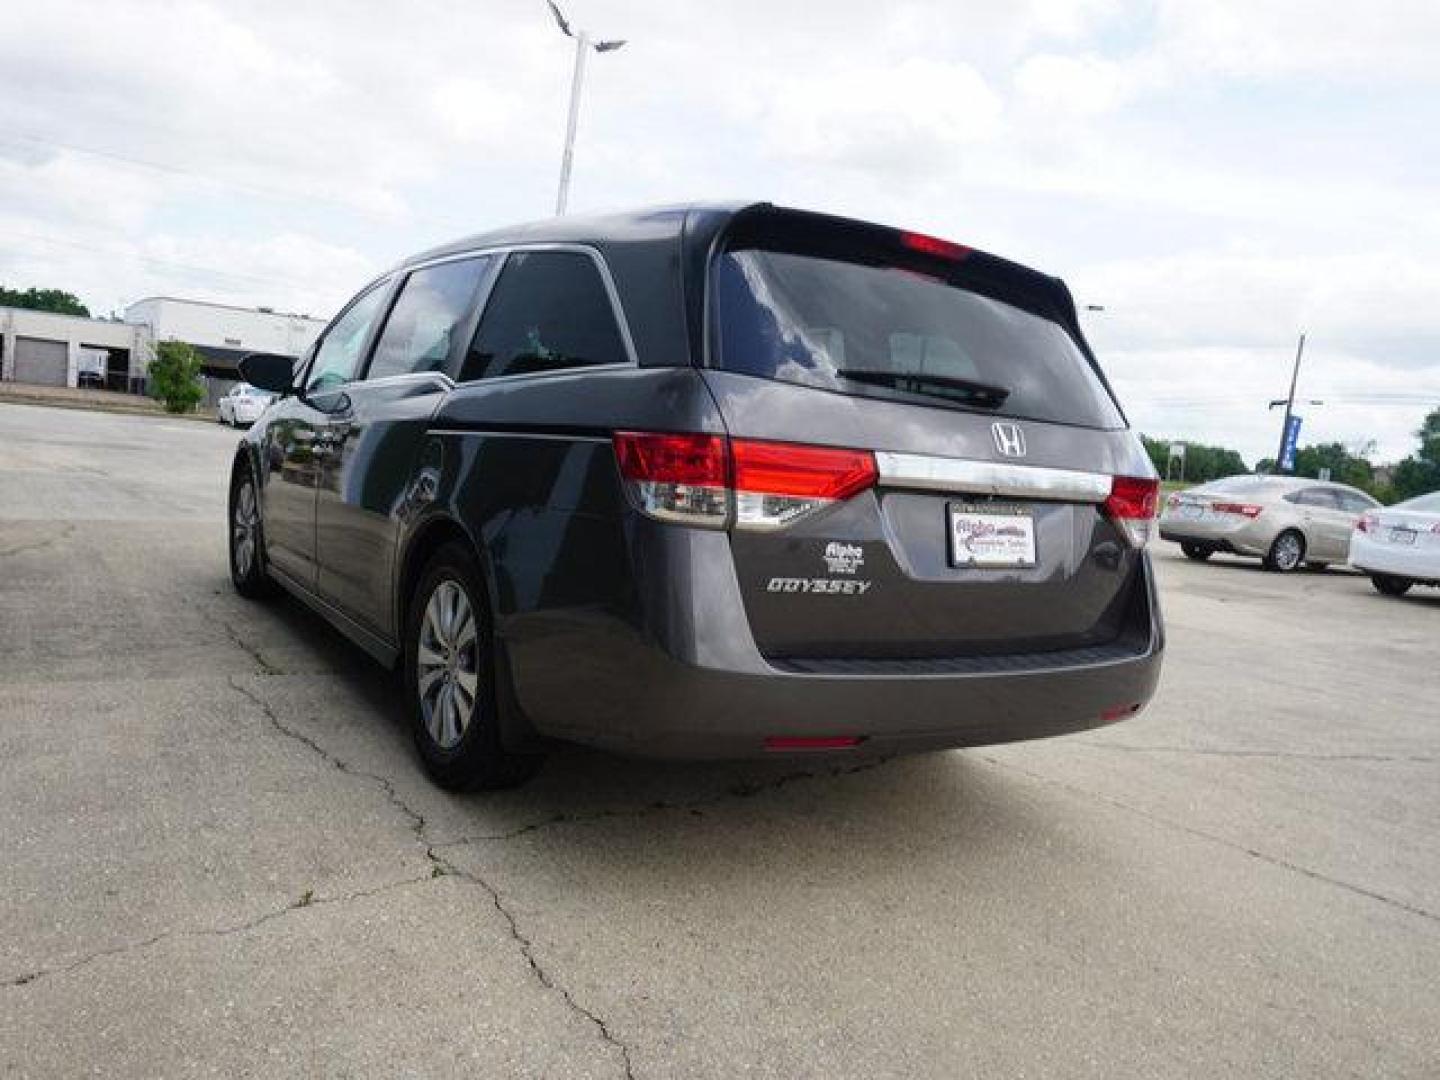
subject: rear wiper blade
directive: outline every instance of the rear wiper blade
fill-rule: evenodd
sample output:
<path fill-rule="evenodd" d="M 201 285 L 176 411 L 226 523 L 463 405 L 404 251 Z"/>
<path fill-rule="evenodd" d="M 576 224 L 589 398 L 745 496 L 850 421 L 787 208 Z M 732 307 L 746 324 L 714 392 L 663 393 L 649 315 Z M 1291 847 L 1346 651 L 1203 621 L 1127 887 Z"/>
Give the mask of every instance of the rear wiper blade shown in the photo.
<path fill-rule="evenodd" d="M 1009 389 L 968 379 L 922 373 L 903 373 L 861 369 L 838 369 L 835 374 L 851 381 L 886 387 L 910 393 L 942 397 L 980 407 L 995 408 L 1003 404 L 1010 394 Z"/>

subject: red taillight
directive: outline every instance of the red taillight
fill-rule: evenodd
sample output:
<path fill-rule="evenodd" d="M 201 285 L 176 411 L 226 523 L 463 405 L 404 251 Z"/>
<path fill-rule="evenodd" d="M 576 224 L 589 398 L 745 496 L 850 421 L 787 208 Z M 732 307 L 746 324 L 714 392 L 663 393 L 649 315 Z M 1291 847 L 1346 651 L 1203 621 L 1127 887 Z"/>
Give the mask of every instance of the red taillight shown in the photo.
<path fill-rule="evenodd" d="M 1117 476 L 1112 478 L 1111 491 L 1104 503 L 1104 511 L 1106 515 L 1120 525 L 1131 545 L 1138 548 L 1144 546 L 1150 538 L 1158 508 L 1160 484 L 1159 479 Z"/>
<path fill-rule="evenodd" d="M 1172 493 L 1167 499 L 1167 507 L 1172 510 L 1177 509 L 1181 502 L 1179 495 Z"/>
<path fill-rule="evenodd" d="M 877 478 L 877 466 L 872 452 L 736 439 L 732 441 L 733 484 L 737 491 L 756 492 L 805 498 L 845 499 L 871 486 Z"/>
<path fill-rule="evenodd" d="M 614 438 L 619 469 L 638 508 L 655 518 L 721 528 L 732 521 L 741 529 L 772 530 L 786 526 L 834 502 L 849 498 L 873 485 L 879 475 L 873 453 L 866 451 L 703 435 L 620 432 Z"/>
<path fill-rule="evenodd" d="M 1211 510 L 1217 513 L 1245 516 L 1250 519 L 1254 519 L 1262 513 L 1264 508 L 1260 505 L 1231 502 L 1211 502 Z"/>
<path fill-rule="evenodd" d="M 1141 707 L 1140 703 L 1113 706 L 1102 710 L 1100 715 L 1102 722 L 1110 723 L 1119 721 L 1133 715 L 1139 711 Z"/>
<path fill-rule="evenodd" d="M 911 232 L 901 232 L 901 244 L 912 251 L 954 261 L 960 261 L 969 255 L 971 251 L 969 247 L 928 235 Z"/>
<path fill-rule="evenodd" d="M 727 487 L 728 474 L 725 437 L 716 435 L 684 434 L 647 434 L 623 432 L 615 434 L 614 441 L 617 458 L 622 475 L 629 481 L 664 481 L 672 483 Z"/>
<path fill-rule="evenodd" d="M 1358 520 L 1355 527 L 1358 532 L 1367 533 L 1378 524 L 1377 519 L 1372 515 L 1367 513 L 1362 515 Z"/>
<path fill-rule="evenodd" d="M 729 518 L 729 459 L 726 437 L 717 435 L 619 432 L 614 437 L 615 451 L 621 474 L 637 506 L 647 514 L 660 520 L 722 528 Z"/>
<path fill-rule="evenodd" d="M 833 736 L 811 737 L 787 736 L 772 736 L 764 738 L 764 748 L 768 751 L 810 751 L 847 749 L 857 747 L 862 740 L 857 736 Z"/>

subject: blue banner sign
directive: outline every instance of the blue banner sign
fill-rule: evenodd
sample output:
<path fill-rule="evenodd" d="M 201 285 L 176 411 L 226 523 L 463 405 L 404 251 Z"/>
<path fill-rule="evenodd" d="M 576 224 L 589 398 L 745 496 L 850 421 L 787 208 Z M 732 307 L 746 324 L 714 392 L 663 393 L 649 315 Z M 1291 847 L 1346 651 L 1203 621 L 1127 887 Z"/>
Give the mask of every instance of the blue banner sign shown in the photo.
<path fill-rule="evenodd" d="M 1288 419 L 1283 439 L 1279 467 L 1280 471 L 1293 471 L 1295 462 L 1302 419 L 1299 415 L 1291 415 Z"/>

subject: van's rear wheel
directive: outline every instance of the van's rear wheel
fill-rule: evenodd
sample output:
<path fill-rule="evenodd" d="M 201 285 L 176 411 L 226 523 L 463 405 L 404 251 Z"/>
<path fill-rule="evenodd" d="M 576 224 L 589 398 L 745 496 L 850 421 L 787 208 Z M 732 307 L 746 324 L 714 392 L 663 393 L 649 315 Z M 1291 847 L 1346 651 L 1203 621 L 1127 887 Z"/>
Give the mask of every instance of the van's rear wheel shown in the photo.
<path fill-rule="evenodd" d="M 478 562 L 464 545 L 450 542 L 437 551 L 422 570 L 407 612 L 405 679 L 415 741 L 426 770 L 437 784 L 451 790 L 497 789 L 519 785 L 534 775 L 543 759 L 538 755 L 510 753 L 502 746 L 492 624 L 484 602 L 485 590 Z"/>
<path fill-rule="evenodd" d="M 229 560 L 233 585 L 239 594 L 249 599 L 260 599 L 273 594 L 276 588 L 266 572 L 266 557 L 259 491 L 251 465 L 247 460 L 238 464 L 232 477 L 229 505 Z"/>
<path fill-rule="evenodd" d="M 1383 595 L 1395 597 L 1404 595 L 1412 587 L 1413 582 L 1408 579 L 1385 574 L 1371 574 L 1371 582 L 1375 589 Z"/>
<path fill-rule="evenodd" d="M 1189 559 L 1197 561 L 1204 561 L 1210 558 L 1214 553 L 1214 549 L 1202 544 L 1191 542 L 1182 542 L 1181 547 L 1182 553 Z"/>
<path fill-rule="evenodd" d="M 1286 573 L 1295 571 L 1303 562 L 1306 549 L 1304 537 L 1296 530 L 1288 529 L 1281 532 L 1274 540 L 1264 561 L 1264 565 L 1269 570 Z"/>

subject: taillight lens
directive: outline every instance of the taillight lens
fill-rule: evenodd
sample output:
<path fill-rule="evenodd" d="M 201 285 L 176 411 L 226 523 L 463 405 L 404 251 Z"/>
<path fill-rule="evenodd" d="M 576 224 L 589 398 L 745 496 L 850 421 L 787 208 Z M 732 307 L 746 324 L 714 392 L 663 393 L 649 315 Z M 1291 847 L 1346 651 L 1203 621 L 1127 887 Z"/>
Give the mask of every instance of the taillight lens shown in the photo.
<path fill-rule="evenodd" d="M 1362 515 L 1357 522 L 1356 529 L 1363 533 L 1368 533 L 1378 526 L 1378 520 L 1375 515 L 1367 513 Z"/>
<path fill-rule="evenodd" d="M 1211 510 L 1217 513 L 1239 515 L 1251 519 L 1258 517 L 1265 509 L 1261 505 L 1232 502 L 1211 502 Z"/>
<path fill-rule="evenodd" d="M 650 516 L 661 520 L 723 528 L 729 516 L 729 460 L 725 437 L 715 435 L 635 433 L 624 432 L 614 435 L 615 451 L 621 474 L 637 507 Z"/>
<path fill-rule="evenodd" d="M 1104 513 L 1119 525 L 1132 547 L 1141 548 L 1151 539 L 1158 507 L 1160 483 L 1158 479 L 1117 476 L 1112 478 L 1111 491 L 1104 504 Z"/>
<path fill-rule="evenodd" d="M 782 528 L 837 501 L 847 499 L 875 484 L 878 469 L 872 452 L 738 439 L 731 441 L 737 527 L 764 531 Z"/>
<path fill-rule="evenodd" d="M 871 487 L 879 476 L 873 453 L 866 451 L 701 435 L 681 435 L 625 432 L 615 434 L 616 459 L 637 508 L 657 519 L 723 529 L 732 519 L 737 528 L 760 531 L 779 529 Z"/>

